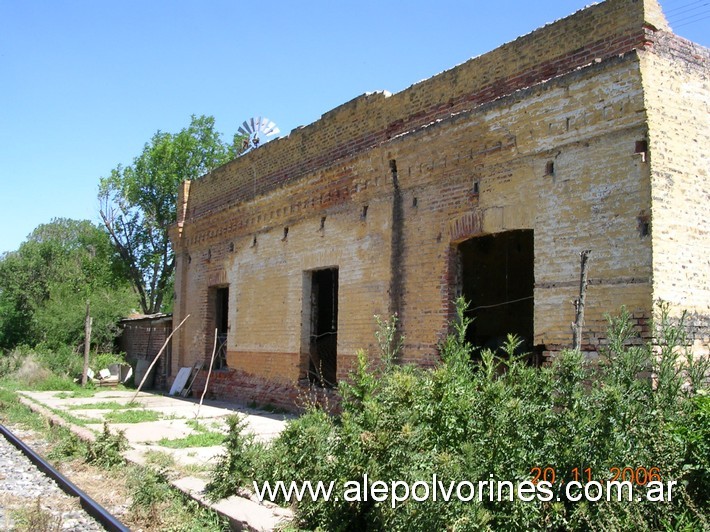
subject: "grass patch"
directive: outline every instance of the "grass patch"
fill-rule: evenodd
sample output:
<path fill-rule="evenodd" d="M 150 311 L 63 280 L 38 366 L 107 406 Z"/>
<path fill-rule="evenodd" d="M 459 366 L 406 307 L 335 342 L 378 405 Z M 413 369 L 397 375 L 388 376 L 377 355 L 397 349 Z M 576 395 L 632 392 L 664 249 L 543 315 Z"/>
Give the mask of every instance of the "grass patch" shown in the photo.
<path fill-rule="evenodd" d="M 133 409 L 129 409 L 129 410 L 109 412 L 105 417 L 106 421 L 114 423 L 133 423 L 152 422 L 161 419 L 161 414 L 153 410 Z"/>
<path fill-rule="evenodd" d="M 162 472 L 171 476 L 175 474 L 179 477 L 184 477 L 189 476 L 201 478 L 208 481 L 214 466 L 212 463 L 188 463 L 178 462 L 173 455 L 166 451 L 150 450 L 144 453 L 145 462 L 145 466 Z M 189 457 L 196 453 L 188 453 Z"/>
<path fill-rule="evenodd" d="M 43 509 L 41 503 L 41 498 L 38 496 L 33 504 L 10 510 L 10 514 L 14 522 L 14 530 L 32 532 L 36 531 L 49 532 L 58 532 L 63 530 L 62 521 L 62 517 L 53 515 L 50 511 Z"/>
<path fill-rule="evenodd" d="M 162 447 L 175 448 L 206 447 L 221 445 L 224 441 L 225 435 L 221 433 L 209 431 L 187 435 L 186 437 L 177 439 L 171 439 L 163 438 L 156 443 Z"/>
<path fill-rule="evenodd" d="M 97 392 L 98 394 L 99 389 L 91 387 L 81 388 L 81 387 L 70 392 L 66 391 L 56 394 L 56 397 L 61 399 L 76 398 L 80 398 L 93 397 Z"/>
<path fill-rule="evenodd" d="M 179 470 L 183 475 L 187 476 L 191 476 L 202 477 L 208 479 L 210 474 L 213 470 L 215 466 L 208 464 L 197 464 L 194 463 L 190 464 L 182 464 L 179 466 Z"/>
<path fill-rule="evenodd" d="M 20 388 L 19 383 L 13 379 L 4 379 L 0 381 L 0 419 L 2 419 L 4 424 L 13 423 L 24 424 L 35 430 L 40 430 L 47 427 L 47 422 L 41 415 L 34 413 L 31 409 L 20 402 L 18 396 L 17 392 Z M 69 422 L 79 426 L 86 426 L 86 421 L 76 417 L 62 410 L 53 408 L 49 408 L 50 411 Z"/>
<path fill-rule="evenodd" d="M 221 427 L 220 423 L 216 421 L 213 421 L 209 423 L 204 422 L 200 422 L 197 420 L 188 420 L 184 423 L 189 427 L 192 428 L 194 431 L 202 433 L 209 432 L 208 424 L 212 429 L 220 429 Z"/>
<path fill-rule="evenodd" d="M 77 389 L 77 384 L 70 377 L 51 374 L 42 380 L 33 384 L 31 389 L 38 391 L 72 391 Z"/>
<path fill-rule="evenodd" d="M 123 410 L 135 408 L 140 408 L 141 405 L 134 403 L 122 404 L 115 401 L 103 401 L 101 402 L 84 404 L 80 405 L 71 405 L 66 408 L 69 410 L 87 410 L 91 409 L 100 410 Z"/>
<path fill-rule="evenodd" d="M 134 467 L 129 470 L 128 480 L 132 496 L 131 512 L 134 520 L 145 524 L 145 529 L 162 530 L 179 530 L 226 531 L 230 530 L 228 521 L 217 514 L 204 508 L 198 503 L 170 486 L 165 475 L 149 468 L 138 468 Z"/>
<path fill-rule="evenodd" d="M 44 430 L 48 427 L 46 421 L 40 416 L 34 413 L 26 406 L 19 402 L 17 395 L 14 390 L 4 387 L 7 383 L 3 381 L 0 384 L 0 419 L 3 425 L 16 424 L 22 424 L 34 430 Z"/>
<path fill-rule="evenodd" d="M 162 469 L 170 468 L 174 467 L 176 463 L 174 457 L 170 454 L 164 451 L 148 450 L 144 455 L 146 464 Z"/>
<path fill-rule="evenodd" d="M 47 407 L 46 405 L 43 405 L 53 413 L 70 423 L 78 426 L 85 427 L 90 421 L 75 416 L 61 409 Z M 39 414 L 35 414 L 33 415 L 39 416 Z"/>
<path fill-rule="evenodd" d="M 204 423 L 202 424 L 197 420 L 187 420 L 185 423 L 186 425 L 195 431 L 200 433 L 207 432 L 208 430 Z"/>

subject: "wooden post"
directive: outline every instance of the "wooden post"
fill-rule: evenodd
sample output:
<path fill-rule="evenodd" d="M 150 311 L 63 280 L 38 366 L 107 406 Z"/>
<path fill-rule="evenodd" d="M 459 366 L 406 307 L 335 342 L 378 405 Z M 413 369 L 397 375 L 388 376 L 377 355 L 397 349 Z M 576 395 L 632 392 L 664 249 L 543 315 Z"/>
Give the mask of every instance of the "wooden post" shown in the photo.
<path fill-rule="evenodd" d="M 92 324 L 92 319 L 90 315 L 90 302 L 88 299 L 86 303 L 85 328 L 84 355 L 84 362 L 81 383 L 82 387 L 86 386 L 88 378 L 88 374 L 90 353 L 90 348 Z"/>
<path fill-rule="evenodd" d="M 584 325 L 584 317 L 586 298 L 586 294 L 588 282 L 588 260 L 592 250 L 584 250 L 580 253 L 581 261 L 580 286 L 580 292 L 579 299 L 575 300 L 574 304 L 575 308 L 575 321 L 572 325 L 573 337 L 573 350 L 580 350 L 582 339 L 582 329 Z"/>
<path fill-rule="evenodd" d="M 205 385 L 203 391 L 197 411 L 196 416 L 196 420 L 199 420 L 199 413 L 206 393 L 210 378 L 215 356 L 217 346 L 218 338 L 218 329 L 215 329 L 215 337 L 212 354 Z"/>
<path fill-rule="evenodd" d="M 147 378 L 154 366 L 165 349 L 174 333 L 181 327 L 190 316 L 189 313 L 181 322 L 170 334 L 157 354 L 146 372 L 129 404 L 135 400 Z"/>

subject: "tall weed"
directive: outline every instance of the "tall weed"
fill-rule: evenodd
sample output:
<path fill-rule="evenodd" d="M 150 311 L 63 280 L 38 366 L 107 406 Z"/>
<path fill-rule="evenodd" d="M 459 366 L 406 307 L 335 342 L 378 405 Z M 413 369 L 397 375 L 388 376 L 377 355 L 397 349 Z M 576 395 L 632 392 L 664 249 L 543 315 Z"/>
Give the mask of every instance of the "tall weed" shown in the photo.
<path fill-rule="evenodd" d="M 127 449 L 128 442 L 122 430 L 116 434 L 112 434 L 109 429 L 108 424 L 104 423 L 102 433 L 98 435 L 94 441 L 87 444 L 85 454 L 85 460 L 87 463 L 94 464 L 107 469 L 124 465 L 125 461 L 122 455 L 123 451 Z"/>
<path fill-rule="evenodd" d="M 343 397 L 341 414 L 333 417 L 314 407 L 292 422 L 272 445 L 258 447 L 242 435 L 239 423 L 233 426 L 227 441 L 228 457 L 217 469 L 210 489 L 221 498 L 257 481 L 335 481 L 341 495 L 347 481 L 378 481 L 431 482 L 433 473 L 444 482 L 526 481 L 532 479 L 535 469 L 555 468 L 554 497 L 551 501 L 495 500 L 475 497 L 472 501 L 410 500 L 396 506 L 364 500 L 353 502 L 304 499 L 294 505 L 299 527 L 310 529 L 465 530 L 493 529 L 610 530 L 634 528 L 639 530 L 709 528 L 710 400 L 707 390 L 707 362 L 690 357 L 680 323 L 672 323 L 664 306 L 659 307 L 657 343 L 650 345 L 639 341 L 627 311 L 609 320 L 609 346 L 594 363 L 577 351 L 563 351 L 550 365 L 535 369 L 516 354 L 518 339 L 509 336 L 502 357 L 485 349 L 474 363 L 473 348 L 466 341 L 465 302 L 459 300 L 452 334 L 439 346 L 443 362 L 431 371 L 397 363 L 400 354 L 392 349 L 390 329 L 379 332 L 385 364 L 373 361 L 362 351 L 349 381 L 338 386 Z M 568 500 L 560 483 L 589 475 L 600 483 L 612 478 L 614 468 L 657 471 L 663 481 L 677 481 L 672 502 L 601 501 L 596 503 Z"/>

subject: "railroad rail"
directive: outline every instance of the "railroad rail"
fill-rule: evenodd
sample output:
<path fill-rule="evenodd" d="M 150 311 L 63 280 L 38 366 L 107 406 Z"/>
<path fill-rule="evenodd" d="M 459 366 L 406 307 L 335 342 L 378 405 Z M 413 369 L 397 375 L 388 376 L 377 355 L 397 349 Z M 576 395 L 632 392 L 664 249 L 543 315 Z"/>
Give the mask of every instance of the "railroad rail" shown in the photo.
<path fill-rule="evenodd" d="M 69 480 L 40 456 L 2 424 L 0 424 L 0 432 L 5 438 L 9 442 L 21 452 L 44 474 L 55 481 L 58 486 L 66 493 L 71 496 L 78 498 L 81 506 L 86 513 L 92 517 L 106 529 L 111 532 L 131 532 L 123 524 L 88 495 Z"/>

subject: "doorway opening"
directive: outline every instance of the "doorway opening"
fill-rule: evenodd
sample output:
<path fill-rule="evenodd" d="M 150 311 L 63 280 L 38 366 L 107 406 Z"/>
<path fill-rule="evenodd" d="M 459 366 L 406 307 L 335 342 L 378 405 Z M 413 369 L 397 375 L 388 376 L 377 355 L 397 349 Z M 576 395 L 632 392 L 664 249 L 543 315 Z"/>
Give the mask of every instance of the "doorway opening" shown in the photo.
<path fill-rule="evenodd" d="M 308 351 L 309 355 L 308 374 L 310 383 L 324 387 L 335 387 L 337 382 L 337 342 L 338 320 L 338 268 L 333 268 L 310 271 L 310 311 L 309 344 Z"/>
<path fill-rule="evenodd" d="M 534 334 L 534 242 L 532 230 L 516 230 L 472 238 L 459 244 L 458 248 L 461 264 L 461 292 L 469 303 L 468 317 L 474 319 L 467 332 L 467 339 L 476 349 L 473 356 L 479 356 L 482 349 L 489 348 L 500 356 L 508 333 L 515 334 L 523 341 L 516 353 L 532 353 Z M 533 362 L 538 357 L 532 356 Z"/>
<path fill-rule="evenodd" d="M 215 330 L 217 330 L 216 348 L 213 369 L 221 369 L 226 367 L 227 341 L 229 325 L 228 316 L 229 286 L 217 287 L 210 288 L 212 304 L 213 322 L 211 329 L 207 337 L 214 341 L 213 335 Z M 209 345 L 209 350 L 208 357 L 211 356 L 213 346 L 211 342 L 207 342 Z"/>

